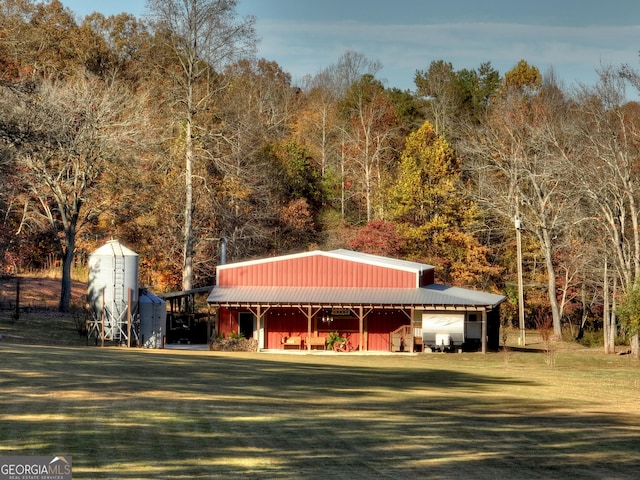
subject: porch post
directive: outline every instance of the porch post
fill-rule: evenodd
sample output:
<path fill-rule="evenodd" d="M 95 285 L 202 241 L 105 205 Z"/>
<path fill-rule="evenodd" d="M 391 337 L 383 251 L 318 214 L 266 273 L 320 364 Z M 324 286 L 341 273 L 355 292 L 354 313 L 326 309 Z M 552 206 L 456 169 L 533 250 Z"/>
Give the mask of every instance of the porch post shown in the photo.
<path fill-rule="evenodd" d="M 310 341 L 312 329 L 312 309 L 311 305 L 308 305 L 307 312 L 308 327 L 306 347 L 307 350 L 311 350 L 311 346 Z"/>
<path fill-rule="evenodd" d="M 486 308 L 482 310 L 481 335 L 482 335 L 481 344 L 481 350 L 483 354 L 485 354 L 487 350 L 487 313 Z"/>
<path fill-rule="evenodd" d="M 359 351 L 363 351 L 363 307 L 361 304 L 359 307 L 359 345 L 358 347 Z"/>
<path fill-rule="evenodd" d="M 257 309 L 257 323 L 258 345 L 258 349 L 265 349 L 264 328 L 264 322 L 263 315 L 261 310 L 261 306 L 262 305 L 258 304 Z"/>

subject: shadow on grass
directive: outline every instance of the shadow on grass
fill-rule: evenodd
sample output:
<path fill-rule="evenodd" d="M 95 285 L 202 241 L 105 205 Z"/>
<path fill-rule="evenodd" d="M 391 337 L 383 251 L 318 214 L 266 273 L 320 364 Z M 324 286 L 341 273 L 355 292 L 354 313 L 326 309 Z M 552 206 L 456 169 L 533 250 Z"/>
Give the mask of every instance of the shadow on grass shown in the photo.
<path fill-rule="evenodd" d="M 1 346 L 0 448 L 3 455 L 71 455 L 76 478 L 563 478 L 634 478 L 640 463 L 637 452 L 640 430 L 635 416 L 627 417 L 601 411 L 576 413 L 562 399 L 534 395 L 541 385 L 531 381 L 433 366 L 423 359 L 393 368 L 385 357 L 360 358 L 354 366 L 345 358 L 300 357 L 299 361 L 268 356 L 162 353 L 158 354 L 135 350 Z"/>

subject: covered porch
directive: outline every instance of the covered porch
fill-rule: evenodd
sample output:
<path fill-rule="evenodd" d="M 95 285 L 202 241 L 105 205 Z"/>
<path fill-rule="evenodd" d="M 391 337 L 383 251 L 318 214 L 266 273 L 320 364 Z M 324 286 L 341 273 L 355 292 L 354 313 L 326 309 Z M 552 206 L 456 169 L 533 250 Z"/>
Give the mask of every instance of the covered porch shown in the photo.
<path fill-rule="evenodd" d="M 457 312 L 464 315 L 477 317 L 479 321 L 478 344 L 479 350 L 486 353 L 488 346 L 488 306 L 468 305 L 447 305 L 402 303 L 398 302 L 385 304 L 330 302 L 287 303 L 280 301 L 261 301 L 225 300 L 212 301 L 217 291 L 222 297 L 231 294 L 230 289 L 214 289 L 209 298 L 209 302 L 215 313 L 217 332 L 224 335 L 239 333 L 248 338 L 257 339 L 260 350 L 294 350 L 301 351 L 324 350 L 331 347 L 332 336 L 337 335 L 347 340 L 349 351 L 368 352 L 372 351 L 387 352 L 407 352 L 422 351 L 422 317 L 425 312 Z"/>

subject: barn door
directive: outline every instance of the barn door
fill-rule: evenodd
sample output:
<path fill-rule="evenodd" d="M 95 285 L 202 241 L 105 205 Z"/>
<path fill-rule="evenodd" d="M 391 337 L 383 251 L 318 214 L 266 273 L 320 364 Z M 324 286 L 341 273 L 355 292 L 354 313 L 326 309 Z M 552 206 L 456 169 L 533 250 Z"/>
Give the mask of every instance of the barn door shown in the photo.
<path fill-rule="evenodd" d="M 254 338 L 254 333 L 256 329 L 255 321 L 255 317 L 253 313 L 247 312 L 239 312 L 239 334 L 243 335 L 245 339 L 250 339 Z"/>

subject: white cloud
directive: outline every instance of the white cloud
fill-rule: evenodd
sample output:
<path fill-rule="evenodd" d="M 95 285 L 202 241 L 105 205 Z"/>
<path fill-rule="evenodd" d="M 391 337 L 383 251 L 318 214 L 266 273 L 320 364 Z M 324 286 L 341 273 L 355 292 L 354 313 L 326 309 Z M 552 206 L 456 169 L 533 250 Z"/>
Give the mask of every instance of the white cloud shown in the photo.
<path fill-rule="evenodd" d="M 259 47 L 261 56 L 276 60 L 296 78 L 312 74 L 333 63 L 348 49 L 359 51 L 371 59 L 381 61 L 384 66 L 381 76 L 389 78 L 391 86 L 411 89 L 415 71 L 426 69 L 431 61 L 441 59 L 451 62 L 455 69 L 474 68 L 489 60 L 502 74 L 523 59 L 545 71 L 552 65 L 565 83 L 572 83 L 576 80 L 591 84 L 595 77 L 594 71 L 602 62 L 617 65 L 624 63 L 637 63 L 637 42 L 640 32 L 640 26 L 615 26 L 571 27 L 528 25 L 513 23 L 452 23 L 428 25 L 379 25 L 356 22 L 335 22 L 273 21 L 265 20 L 257 25 L 263 40 Z"/>

